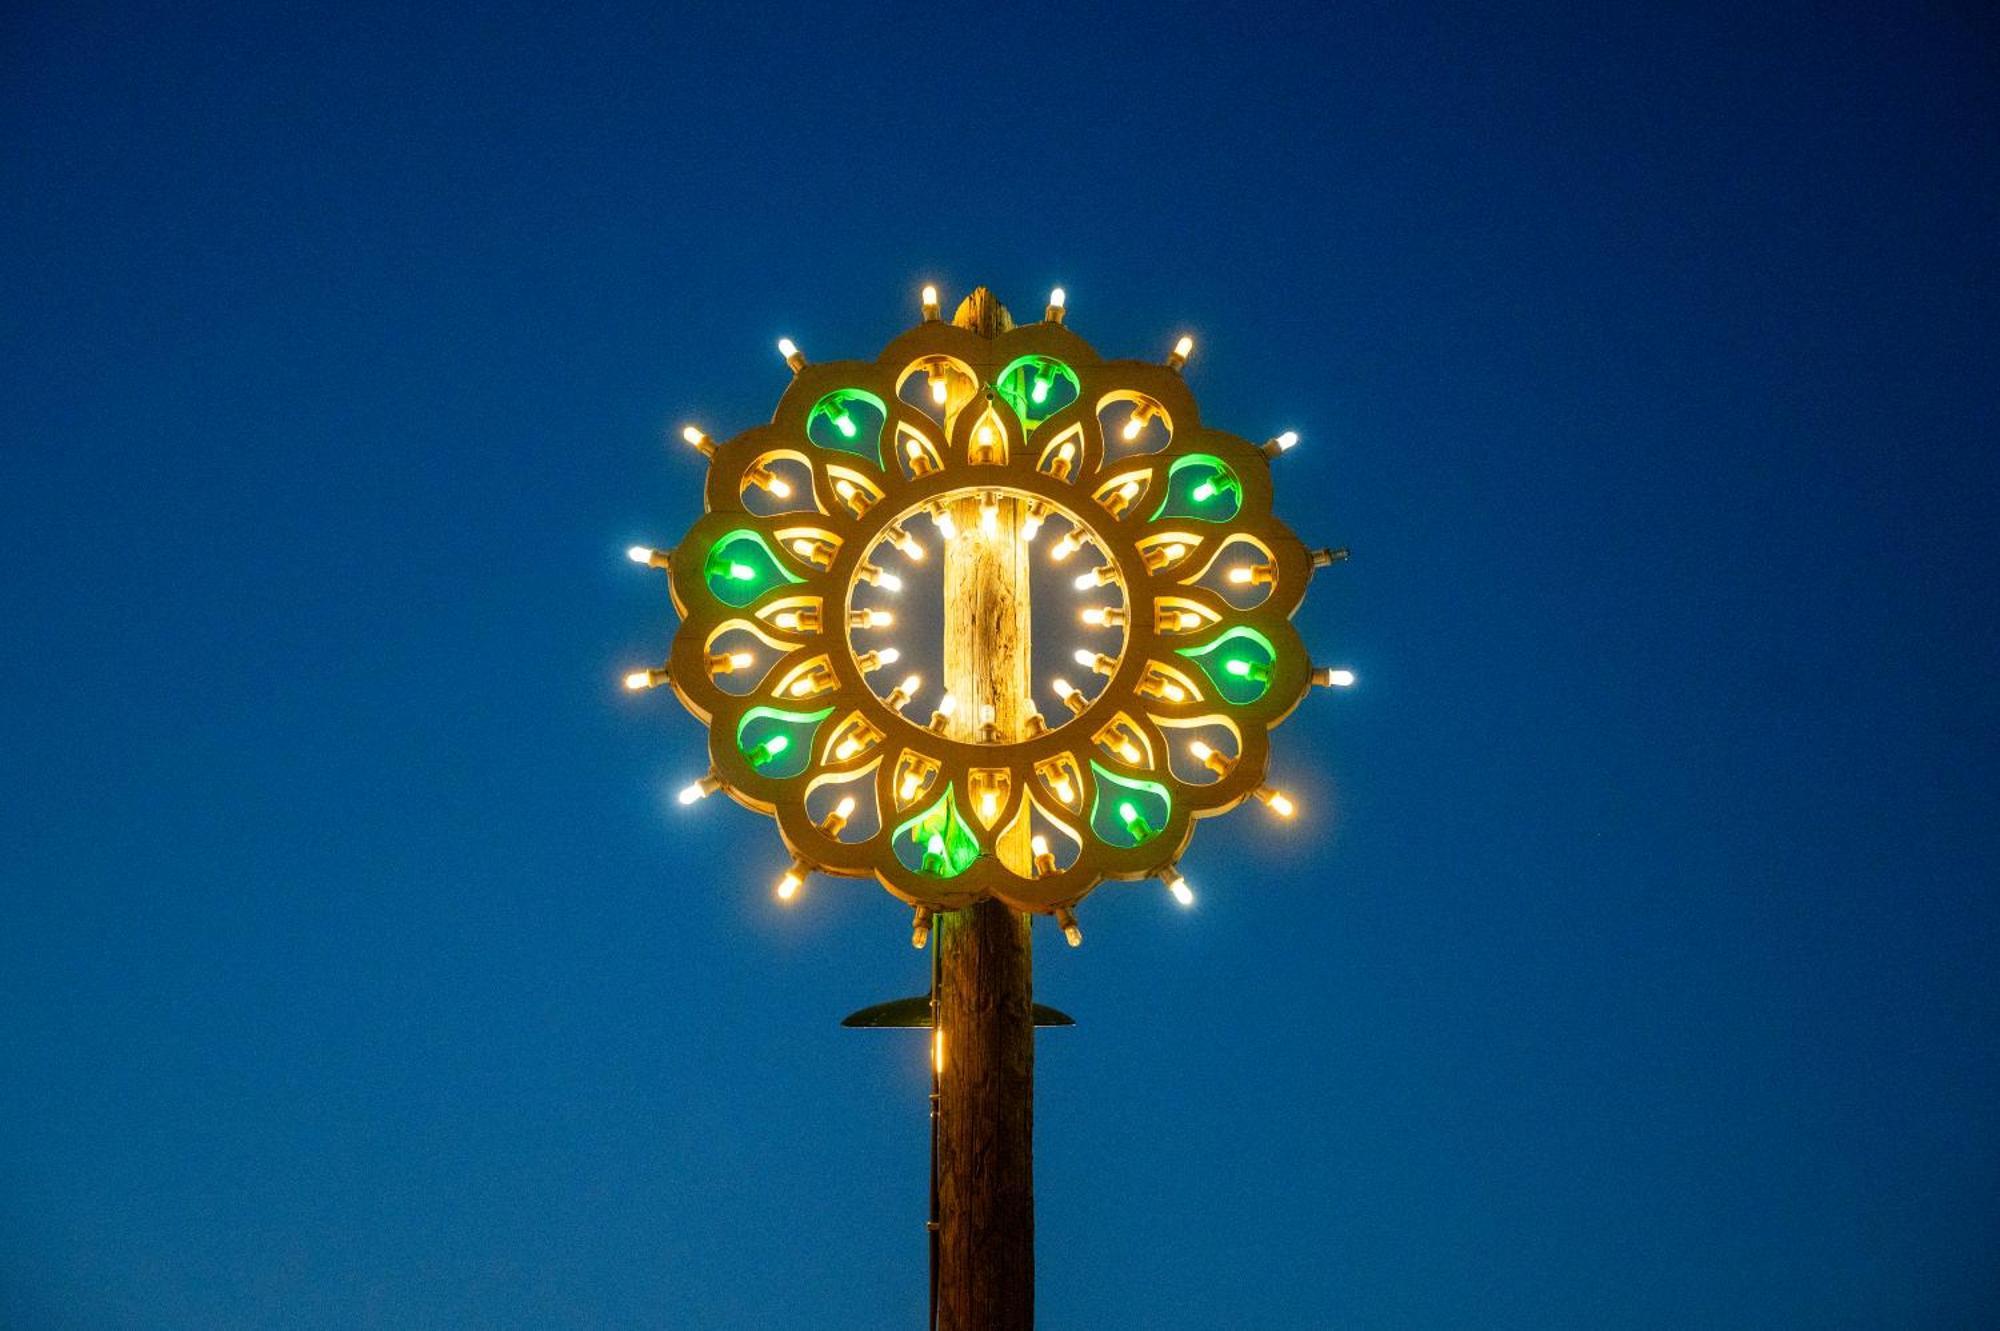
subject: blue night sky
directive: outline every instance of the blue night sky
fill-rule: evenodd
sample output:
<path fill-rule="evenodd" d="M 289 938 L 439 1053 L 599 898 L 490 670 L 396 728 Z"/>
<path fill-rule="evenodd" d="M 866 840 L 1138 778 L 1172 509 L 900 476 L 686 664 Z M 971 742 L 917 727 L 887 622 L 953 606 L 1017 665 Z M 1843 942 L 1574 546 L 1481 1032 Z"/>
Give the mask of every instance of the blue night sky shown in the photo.
<path fill-rule="evenodd" d="M 1296 427 L 1278 508 L 1311 544 L 1353 546 L 1299 615 L 1317 659 L 1356 668 L 1359 688 L 1315 695 L 1279 734 L 1273 771 L 1304 811 L 1281 828 L 1254 806 L 1202 827 L 1185 864 L 1202 897 L 1184 913 L 1152 882 L 1093 895 L 1079 951 L 1038 925 L 1038 994 L 1082 1023 L 1042 1038 L 1038 1066 L 1039 1305 L 1045 1327 L 1980 1327 L 2000 1321 L 2000 1026 L 1994 542 L 2000 61 L 1992 17 L 1973 5 L 1803 7 L 1732 4 L 1656 13 L 1174 9 L 671 13 L 666 7 L 15 6 L 0 40 L 0 555 L 0 1324 L 11 1328 L 886 1327 L 922 1322 L 926 1079 L 920 1038 L 838 1028 L 846 1011 L 923 987 L 904 908 L 871 884 L 818 879 L 792 909 L 772 901 L 776 830 L 723 799 L 679 810 L 670 792 L 704 766 L 699 727 L 667 694 L 624 695 L 618 673 L 662 654 L 675 622 L 660 580 L 622 558 L 631 542 L 673 543 L 698 511 L 699 460 L 665 433 L 688 418 L 726 435 L 766 418 L 787 378 L 771 340 L 790 333 L 818 360 L 869 355 L 914 317 L 917 286 L 990 284 L 1023 315 L 1064 284 L 1073 327 L 1109 354 L 1156 358 L 1183 328 L 1201 339 L 1189 376 L 1210 421 L 1254 438 Z"/>

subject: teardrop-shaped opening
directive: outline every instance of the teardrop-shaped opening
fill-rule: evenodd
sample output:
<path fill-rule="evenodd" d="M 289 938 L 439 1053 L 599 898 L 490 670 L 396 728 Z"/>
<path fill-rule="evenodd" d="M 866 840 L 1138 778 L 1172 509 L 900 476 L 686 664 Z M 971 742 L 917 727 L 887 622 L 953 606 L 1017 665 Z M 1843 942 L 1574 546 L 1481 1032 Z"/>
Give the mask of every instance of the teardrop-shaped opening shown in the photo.
<path fill-rule="evenodd" d="M 1093 761 L 1091 765 L 1097 780 L 1097 793 L 1091 820 L 1092 833 L 1107 844 L 1122 847 L 1138 846 L 1157 837 L 1165 827 L 1172 810 L 1172 800 L 1167 788 L 1157 782 L 1116 774 Z"/>
<path fill-rule="evenodd" d="M 1144 497 L 1152 482 L 1153 474 L 1150 468 L 1141 467 L 1125 469 L 1115 473 L 1100 484 L 1093 493 L 1093 499 L 1114 518 L 1132 516 L 1140 512 Z"/>
<path fill-rule="evenodd" d="M 858 843 L 872 839 L 881 826 L 874 777 L 874 763 L 855 772 L 824 776 L 815 780 L 805 796 L 808 816 L 837 840 L 846 843 Z"/>
<path fill-rule="evenodd" d="M 810 442 L 822 448 L 850 454 L 880 463 L 883 432 L 888 415 L 887 408 L 880 398 L 864 389 L 846 388 L 829 392 L 815 404 L 808 416 L 807 435 Z"/>
<path fill-rule="evenodd" d="M 1278 569 L 1273 555 L 1261 542 L 1247 535 L 1236 533 L 1228 537 L 1195 577 L 1181 579 L 1218 595 L 1234 608 L 1248 609 L 1260 604 L 1270 596 L 1275 585 Z"/>
<path fill-rule="evenodd" d="M 942 453 L 936 441 L 907 422 L 899 420 L 896 424 L 894 444 L 894 465 L 900 469 L 906 478 L 915 479 L 941 471 L 944 465 Z"/>
<path fill-rule="evenodd" d="M 1231 520 L 1242 507 L 1242 488 L 1240 479 L 1229 466 L 1211 455 L 1193 454 L 1175 460 L 1169 469 L 1163 496 L 1151 516 L 1155 521 L 1164 518 L 1219 523 Z"/>
<path fill-rule="evenodd" d="M 1028 822 L 1034 876 L 1068 870 L 1080 858 L 1082 849 L 1079 826 L 1056 812 L 1043 806 L 1040 801 L 1031 799 L 1024 802 L 1023 816 Z"/>
<path fill-rule="evenodd" d="M 1178 649 L 1179 654 L 1195 662 L 1211 681 L 1217 694 L 1230 703 L 1241 705 L 1261 698 L 1270 686 L 1271 668 L 1275 662 L 1275 648 L 1263 634 L 1247 626 L 1237 626 L 1204 644 Z"/>
<path fill-rule="evenodd" d="M 996 381 L 996 391 L 1028 429 L 1032 429 L 1076 401 L 1080 393 L 1080 384 L 1075 373 L 1067 364 L 1050 357 L 1028 356 L 1017 359 L 1004 369 Z"/>
<path fill-rule="evenodd" d="M 1121 390 L 1107 395 L 1099 401 L 1097 412 L 1108 457 L 1122 458 L 1162 451 L 1170 444 L 1173 433 L 1171 417 L 1157 401 L 1143 394 Z"/>
<path fill-rule="evenodd" d="M 1240 735 L 1224 718 L 1211 716 L 1190 722 L 1160 721 L 1169 770 L 1176 779 L 1187 785 L 1208 785 L 1222 779 L 1237 760 L 1240 752 Z"/>
<path fill-rule="evenodd" d="M 772 516 L 798 512 L 816 512 L 812 469 L 803 455 L 794 450 L 768 450 L 743 470 L 739 492 L 745 509 L 760 516 Z"/>
<path fill-rule="evenodd" d="M 980 855 L 980 842 L 954 801 L 954 787 L 948 785 L 938 799 L 921 812 L 899 824 L 893 835 L 894 850 L 900 863 L 910 871 L 941 879 L 957 877 L 971 867 Z"/>
<path fill-rule="evenodd" d="M 924 414 L 941 427 L 978 392 L 978 380 L 968 365 L 949 356 L 933 356 L 920 359 L 906 366 L 898 382 L 897 395 L 899 400 Z"/>
<path fill-rule="evenodd" d="M 747 605 L 773 586 L 804 581 L 784 567 L 761 533 L 746 529 L 737 529 L 723 535 L 711 547 L 704 564 L 704 579 L 711 593 L 720 601 L 735 608 Z"/>
<path fill-rule="evenodd" d="M 739 749 L 754 770 L 767 777 L 785 779 L 799 775 L 810 765 L 815 737 L 819 727 L 833 711 L 831 707 L 809 712 L 759 706 L 749 709 L 739 723 L 736 740 Z"/>

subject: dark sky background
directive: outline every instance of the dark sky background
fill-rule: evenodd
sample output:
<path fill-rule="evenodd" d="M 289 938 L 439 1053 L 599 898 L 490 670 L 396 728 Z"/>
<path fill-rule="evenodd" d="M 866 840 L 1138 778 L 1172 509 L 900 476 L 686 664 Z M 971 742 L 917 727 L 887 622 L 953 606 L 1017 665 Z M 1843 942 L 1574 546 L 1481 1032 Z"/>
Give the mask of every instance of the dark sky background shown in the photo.
<path fill-rule="evenodd" d="M 662 654 L 674 624 L 661 582 L 622 559 L 630 542 L 673 543 L 698 511 L 699 462 L 662 432 L 690 417 L 728 434 L 766 417 L 787 379 L 771 339 L 790 333 L 818 360 L 868 355 L 914 318 L 916 287 L 990 285 L 1026 315 L 1060 282 L 1076 329 L 1109 354 L 1155 357 L 1188 328 L 1205 416 L 1244 435 L 1304 432 L 1280 473 L 1280 511 L 1310 542 L 1355 548 L 1299 616 L 1317 658 L 1357 668 L 1359 688 L 1315 696 L 1279 734 L 1274 770 L 1305 811 L 1281 830 L 1254 807 L 1203 827 L 1185 864 L 1203 895 L 1183 913 L 1151 882 L 1093 895 L 1080 951 L 1038 930 L 1038 992 L 1082 1023 L 1042 1038 L 1038 1070 L 1039 1299 L 1045 1327 L 1976 1327 L 2000 1320 L 2000 903 L 1995 903 L 1996 35 L 1985 7 L 1730 5 L 1473 15 L 1408 7 L 870 10 L 328 6 L 16 5 L 0 34 L 0 691 L 0 1323 L 12 1328 L 900 1326 L 922 1321 L 925 1073 L 920 1038 L 838 1029 L 843 1013 L 923 986 L 903 908 L 873 885 L 819 879 L 792 910 L 772 901 L 776 830 L 721 799 L 681 811 L 669 793 L 704 766 L 698 725 L 666 694 L 626 697 L 618 673 Z"/>

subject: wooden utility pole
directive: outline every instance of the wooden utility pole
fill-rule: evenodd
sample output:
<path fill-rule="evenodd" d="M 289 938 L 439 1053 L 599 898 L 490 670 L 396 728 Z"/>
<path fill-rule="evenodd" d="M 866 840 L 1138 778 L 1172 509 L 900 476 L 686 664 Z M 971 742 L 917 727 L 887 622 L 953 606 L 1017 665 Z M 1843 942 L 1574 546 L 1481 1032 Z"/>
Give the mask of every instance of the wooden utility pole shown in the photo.
<path fill-rule="evenodd" d="M 936 955 L 936 1055 L 940 1061 L 936 1160 L 939 1216 L 936 1327 L 944 1331 L 1025 1331 L 1033 1326 L 1033 1080 L 1034 1034 L 1029 916 L 989 899 L 971 908 L 939 916 L 933 939 Z M 1024 514 L 1018 500 L 1001 498 L 992 530 L 983 527 L 977 497 L 954 502 L 955 535 L 944 551 L 945 633 L 943 657 L 945 686 L 960 702 L 953 720 L 955 738 L 1011 742 L 1024 737 L 1031 692 L 1030 546 L 1018 537 Z M 1012 326 L 1005 309 L 982 287 L 962 302 L 953 322 L 990 337 Z M 1001 862 L 1025 876 L 1032 871 L 1026 820 L 997 839 Z M 957 410 L 982 412 L 986 403 L 976 396 Z"/>

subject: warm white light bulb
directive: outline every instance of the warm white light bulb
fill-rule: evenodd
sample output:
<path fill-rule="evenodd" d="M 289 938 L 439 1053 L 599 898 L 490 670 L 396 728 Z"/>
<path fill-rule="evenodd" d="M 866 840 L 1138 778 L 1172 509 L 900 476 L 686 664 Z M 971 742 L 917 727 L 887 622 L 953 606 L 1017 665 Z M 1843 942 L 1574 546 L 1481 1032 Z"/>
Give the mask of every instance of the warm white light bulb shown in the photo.
<path fill-rule="evenodd" d="M 936 709 L 939 715 L 949 718 L 955 713 L 958 704 L 955 695 L 948 692 L 942 695 Z"/>
<path fill-rule="evenodd" d="M 1213 748 L 1205 742 L 1199 739 L 1190 741 L 1189 750 L 1198 761 L 1206 762 L 1214 753 Z"/>
<path fill-rule="evenodd" d="M 867 612 L 867 626 L 873 628 L 881 628 L 890 627 L 893 623 L 893 616 L 890 611 L 876 609 Z"/>
<path fill-rule="evenodd" d="M 781 337 L 777 342 L 777 348 L 782 356 L 788 360 L 798 354 L 798 347 L 789 337 Z"/>
<path fill-rule="evenodd" d="M 1184 876 L 1176 873 L 1168 880 L 1167 886 L 1175 901 L 1184 908 L 1194 905 L 1194 895 Z"/>
<path fill-rule="evenodd" d="M 1086 648 L 1077 648 L 1073 654 L 1073 658 L 1078 664 L 1087 668 L 1094 668 L 1097 657 L 1094 652 Z"/>
<path fill-rule="evenodd" d="M 1144 420 L 1138 415 L 1134 414 L 1127 421 L 1121 431 L 1122 438 L 1127 441 L 1136 440 L 1144 428 Z"/>
<path fill-rule="evenodd" d="M 1049 844 L 1045 836 L 1038 833 L 1032 836 L 1030 844 L 1032 856 L 1039 857 L 1050 853 Z"/>
<path fill-rule="evenodd" d="M 856 808 L 856 799 L 852 796 L 843 796 L 836 805 L 834 812 L 837 817 L 844 820 L 850 817 Z"/>
<path fill-rule="evenodd" d="M 770 494 L 779 499 L 788 498 L 792 493 L 792 486 L 782 478 L 773 476 L 765 487 Z"/>
<path fill-rule="evenodd" d="M 878 576 L 877 585 L 890 592 L 898 592 L 903 588 L 903 583 L 900 577 L 892 572 L 885 571 Z"/>
<path fill-rule="evenodd" d="M 982 792 L 980 804 L 981 818 L 989 822 L 996 817 L 999 811 L 998 794 L 990 789 Z"/>
<path fill-rule="evenodd" d="M 1065 678 L 1055 676 L 1050 683 L 1052 688 L 1060 700 L 1067 700 L 1075 691 Z"/>
<path fill-rule="evenodd" d="M 1105 609 L 1101 607 L 1088 607 L 1081 611 L 1081 618 L 1084 623 L 1095 626 L 1102 626 L 1105 622 Z"/>
<path fill-rule="evenodd" d="M 1176 343 L 1174 347 L 1174 355 L 1184 359 L 1190 355 L 1194 347 L 1194 342 L 1191 336 L 1184 335 Z"/>
<path fill-rule="evenodd" d="M 805 697 L 815 691 L 816 685 L 814 679 L 809 676 L 795 681 L 789 691 L 796 697 Z"/>
<path fill-rule="evenodd" d="M 1061 562 L 1078 549 L 1080 544 L 1076 534 L 1072 531 L 1059 538 L 1050 549 L 1050 558 L 1057 562 Z"/>
<path fill-rule="evenodd" d="M 993 536 L 997 531 L 997 509 L 994 505 L 988 504 L 982 506 L 980 513 L 980 523 L 983 533 L 989 537 Z"/>
<path fill-rule="evenodd" d="M 1185 701 L 1188 695 L 1185 689 L 1178 684 L 1170 681 L 1161 684 L 1160 691 L 1167 700 L 1176 703 Z"/>
<path fill-rule="evenodd" d="M 627 555 L 629 560 L 636 563 L 645 564 L 651 561 L 653 551 L 647 547 L 636 545 L 628 548 Z"/>
<path fill-rule="evenodd" d="M 1024 520 L 1019 532 L 1020 538 L 1023 542 L 1032 542 L 1038 534 L 1043 522 L 1041 513 L 1030 511 Z"/>
<path fill-rule="evenodd" d="M 955 538 L 957 531 L 954 521 L 948 512 L 940 508 L 932 515 L 935 528 L 943 539 L 948 540 Z"/>
<path fill-rule="evenodd" d="M 1351 687 L 1356 681 L 1356 677 L 1353 671 L 1344 669 L 1334 669 L 1328 673 L 1327 678 L 1330 685 L 1334 687 Z"/>
<path fill-rule="evenodd" d="M 710 792 L 705 780 L 698 780 L 688 784 L 677 793 L 677 801 L 684 806 L 690 805 L 704 798 Z"/>
<path fill-rule="evenodd" d="M 899 799 L 906 802 L 913 798 L 921 787 L 921 778 L 915 771 L 906 774 L 899 790 Z"/>
<path fill-rule="evenodd" d="M 1087 590 L 1098 585 L 1098 573 L 1094 570 L 1077 576 L 1074 580 L 1074 586 L 1079 590 Z"/>
<path fill-rule="evenodd" d="M 799 538 L 793 541 L 793 551 L 803 558 L 811 558 L 815 549 L 815 544 L 810 538 Z"/>
<path fill-rule="evenodd" d="M 860 741 L 850 736 L 845 738 L 835 747 L 834 754 L 837 760 L 845 761 L 851 758 L 859 751 L 861 746 Z"/>
<path fill-rule="evenodd" d="M 1137 496 L 1141 488 L 1139 480 L 1134 479 L 1127 481 L 1118 488 L 1117 492 L 1120 497 L 1128 502 Z"/>
<path fill-rule="evenodd" d="M 1116 751 L 1128 764 L 1137 765 L 1141 761 L 1142 755 L 1141 751 L 1129 740 L 1121 740 L 1117 746 Z"/>
<path fill-rule="evenodd" d="M 1299 440 L 1298 432 L 1288 430 L 1276 436 L 1275 441 L 1281 451 L 1288 450 L 1296 445 Z"/>
<path fill-rule="evenodd" d="M 773 621 L 776 627 L 789 631 L 795 631 L 799 628 L 800 620 L 798 612 L 793 610 L 780 611 L 774 616 Z"/>
<path fill-rule="evenodd" d="M 1273 793 L 1269 801 L 1269 807 L 1281 817 L 1291 817 L 1295 812 L 1295 806 L 1290 798 L 1280 793 Z"/>
<path fill-rule="evenodd" d="M 921 304 L 926 307 L 936 307 L 939 303 L 939 294 L 937 288 L 933 285 L 927 285 L 922 288 L 921 295 Z"/>
<path fill-rule="evenodd" d="M 802 877 L 795 871 L 789 870 L 783 874 L 776 887 L 776 895 L 781 900 L 789 901 L 795 896 L 803 881 Z"/>
<path fill-rule="evenodd" d="M 1050 307 L 1060 310 L 1066 308 L 1066 291 L 1059 286 L 1052 289 L 1047 302 Z"/>
<path fill-rule="evenodd" d="M 754 654 L 747 650 L 730 653 L 727 658 L 729 666 L 734 670 L 748 669 L 755 661 Z"/>
<path fill-rule="evenodd" d="M 633 671 L 624 676 L 623 682 L 626 689 L 634 691 L 644 690 L 650 687 L 652 683 L 650 671 Z"/>
<path fill-rule="evenodd" d="M 949 388 L 948 381 L 941 375 L 931 380 L 930 389 L 932 398 L 935 404 L 942 406 L 946 404 L 948 400 Z"/>
<path fill-rule="evenodd" d="M 1232 584 L 1247 585 L 1251 583 L 1254 575 L 1253 570 L 1246 566 L 1239 566 L 1228 570 L 1228 579 Z"/>
<path fill-rule="evenodd" d="M 1176 562 L 1185 557 L 1186 553 L 1186 546 L 1177 542 L 1165 544 L 1162 551 L 1165 558 L 1170 562 Z"/>
<path fill-rule="evenodd" d="M 684 441 L 690 445 L 699 447 L 708 441 L 704 432 L 694 425 L 689 425 L 684 427 L 681 433 Z"/>
<path fill-rule="evenodd" d="M 988 422 L 982 421 L 976 433 L 977 442 L 983 445 L 991 445 L 994 439 L 994 433 L 992 425 Z"/>
<path fill-rule="evenodd" d="M 898 686 L 897 691 L 907 696 L 914 695 L 922 683 L 920 675 L 913 673 L 905 678 Z"/>

